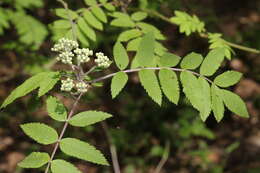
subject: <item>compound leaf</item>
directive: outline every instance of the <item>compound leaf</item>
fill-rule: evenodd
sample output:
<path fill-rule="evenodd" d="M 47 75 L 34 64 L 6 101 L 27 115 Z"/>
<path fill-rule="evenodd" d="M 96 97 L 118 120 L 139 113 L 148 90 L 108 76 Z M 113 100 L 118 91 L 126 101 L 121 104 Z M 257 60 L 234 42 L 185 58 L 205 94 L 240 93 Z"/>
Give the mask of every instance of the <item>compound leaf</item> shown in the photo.
<path fill-rule="evenodd" d="M 179 85 L 177 75 L 172 71 L 167 69 L 163 69 L 159 71 L 159 78 L 162 90 L 167 98 L 172 102 L 176 104 L 178 104 L 179 96 L 180 96 Z"/>
<path fill-rule="evenodd" d="M 65 106 L 56 98 L 52 96 L 49 96 L 47 99 L 47 109 L 49 116 L 55 120 L 60 121 L 65 121 L 67 117 L 67 112 Z"/>
<path fill-rule="evenodd" d="M 94 163 L 104 165 L 109 165 L 109 164 L 106 159 L 101 152 L 94 147 L 87 143 L 73 138 L 65 138 L 61 140 L 60 145 L 61 150 L 66 154 L 77 158 L 80 159 Z"/>
<path fill-rule="evenodd" d="M 120 92 L 124 87 L 126 84 L 128 80 L 128 77 L 126 73 L 122 72 L 118 72 L 112 79 L 111 86 L 111 92 L 112 98 L 115 98 Z"/>
<path fill-rule="evenodd" d="M 58 160 L 53 160 L 51 163 L 51 169 L 52 173 L 63 173 L 67 172 L 72 173 L 80 173 L 82 172 L 78 170 L 74 165 L 69 162 L 65 161 L 66 160 L 56 159 Z"/>
<path fill-rule="evenodd" d="M 158 80 L 155 74 L 154 70 L 151 70 L 146 69 L 139 71 L 139 78 L 142 85 L 148 94 L 154 101 L 160 105 L 161 105 L 162 99 L 162 95 L 161 90 L 159 85 Z"/>
<path fill-rule="evenodd" d="M 128 65 L 129 63 L 129 59 L 126 51 L 123 45 L 119 42 L 118 42 L 114 45 L 113 49 L 113 53 L 115 61 L 117 66 L 120 70 L 124 70 Z"/>
<path fill-rule="evenodd" d="M 219 48 L 223 48 L 225 53 L 225 55 L 230 61 L 232 53 L 234 53 L 234 52 L 230 46 L 228 45 L 226 41 L 222 39 L 222 34 L 216 33 L 208 33 L 208 37 L 210 45 L 210 47 L 208 48 L 212 49 Z"/>
<path fill-rule="evenodd" d="M 249 117 L 249 115 L 245 104 L 243 100 L 236 94 L 230 91 L 223 89 L 221 89 L 221 92 L 220 92 L 225 105 L 230 111 L 242 117 L 247 118 Z"/>
<path fill-rule="evenodd" d="M 224 59 L 225 53 L 223 48 L 218 48 L 211 50 L 207 55 L 202 64 L 200 68 L 200 74 L 207 76 L 209 76 L 213 75 L 220 66 L 222 62 Z"/>
<path fill-rule="evenodd" d="M 223 73 L 216 77 L 214 81 L 215 84 L 221 87 L 227 87 L 231 86 L 235 84 L 241 79 L 242 75 L 240 72 L 232 71 L 227 71 Z"/>
<path fill-rule="evenodd" d="M 202 55 L 201 55 L 193 52 L 189 54 L 184 57 L 180 65 L 182 67 L 180 68 L 187 69 L 195 69 L 201 64 L 203 59 Z"/>
<path fill-rule="evenodd" d="M 108 118 L 112 117 L 112 115 L 104 112 L 98 111 L 87 111 L 79 113 L 74 116 L 69 120 L 69 124 L 75 126 L 79 127 L 83 127 L 94 124 L 95 123 L 102 121 Z"/>
<path fill-rule="evenodd" d="M 200 21 L 198 17 L 195 15 L 192 16 L 184 12 L 175 10 L 175 16 L 169 19 L 172 21 L 172 22 L 178 25 L 179 25 L 181 34 L 182 33 L 185 33 L 187 36 L 194 32 L 200 32 L 198 33 L 205 31 L 205 26 L 204 22 Z"/>
<path fill-rule="evenodd" d="M 24 43 L 28 45 L 32 45 L 34 49 L 35 48 L 38 48 L 42 43 L 48 34 L 48 32 L 46 26 L 37 20 L 33 17 L 22 12 L 15 12 L 17 13 L 13 13 L 13 14 L 10 19 L 11 19 L 12 22 L 17 30 L 17 32 L 19 35 L 20 36 L 19 39 L 22 43 Z"/>
<path fill-rule="evenodd" d="M 50 157 L 48 153 L 40 152 L 32 152 L 32 153 L 25 158 L 25 159 L 18 163 L 18 166 L 24 168 L 39 168 L 46 164 L 50 159 Z"/>
<path fill-rule="evenodd" d="M 41 144 L 47 145 L 50 144 L 55 143 L 58 139 L 58 135 L 56 131 L 52 128 L 44 124 L 40 123 L 29 123 L 25 124 L 22 124 L 21 127 L 24 133 L 33 139 L 37 142 Z"/>

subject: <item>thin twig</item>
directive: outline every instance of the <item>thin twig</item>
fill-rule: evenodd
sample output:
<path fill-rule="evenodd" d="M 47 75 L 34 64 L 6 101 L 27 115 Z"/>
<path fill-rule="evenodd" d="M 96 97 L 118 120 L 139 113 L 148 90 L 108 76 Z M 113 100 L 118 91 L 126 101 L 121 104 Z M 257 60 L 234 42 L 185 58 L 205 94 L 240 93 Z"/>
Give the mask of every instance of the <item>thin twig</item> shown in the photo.
<path fill-rule="evenodd" d="M 114 169 L 114 173 L 120 173 L 121 171 L 120 172 L 120 167 L 119 165 L 117 153 L 116 148 L 112 141 L 110 134 L 109 135 L 107 124 L 105 122 L 101 122 L 103 128 L 107 139 L 109 144 L 110 151 L 112 159 L 113 169 Z"/>
<path fill-rule="evenodd" d="M 59 146 L 60 142 L 61 141 L 68 126 L 68 123 L 71 118 L 73 115 L 80 99 L 82 97 L 83 93 L 81 93 L 77 98 L 74 103 L 68 116 L 62 130 L 60 134 L 57 142 L 56 143 L 51 155 L 51 157 L 45 170 L 45 173 L 48 173 L 51 163 L 56 153 Z"/>
<path fill-rule="evenodd" d="M 96 65 L 94 66 L 84 74 L 86 76 L 92 72 L 98 67 Z"/>
<path fill-rule="evenodd" d="M 161 170 L 167 161 L 169 156 L 170 149 L 170 145 L 169 142 L 166 142 L 165 149 L 162 157 L 154 172 L 155 173 L 160 173 L 161 171 Z"/>
<path fill-rule="evenodd" d="M 150 70 L 155 70 L 168 69 L 174 71 L 178 71 L 180 72 L 187 71 L 195 75 L 203 78 L 209 82 L 212 83 L 214 82 L 212 81 L 206 77 L 200 74 L 199 73 L 184 69 L 177 68 L 163 67 L 147 67 L 145 68 L 129 69 L 128 70 L 120 71 L 120 72 L 131 73 L 140 71 L 145 69 Z M 112 77 L 118 73 L 118 72 L 114 72 L 116 73 L 112 73 L 90 81 L 85 82 L 87 83 L 95 83 Z"/>
<path fill-rule="evenodd" d="M 223 39 L 227 45 L 231 46 L 231 47 L 235 48 L 249 52 L 253 53 L 260 54 L 260 50 L 244 46 L 230 42 Z M 148 9 L 141 9 L 145 12 L 146 12 L 151 15 L 159 18 L 168 23 L 173 24 L 171 25 L 176 25 L 176 24 L 172 22 L 169 18 L 156 11 Z M 208 38 L 208 35 L 205 33 L 199 35 L 204 38 Z"/>

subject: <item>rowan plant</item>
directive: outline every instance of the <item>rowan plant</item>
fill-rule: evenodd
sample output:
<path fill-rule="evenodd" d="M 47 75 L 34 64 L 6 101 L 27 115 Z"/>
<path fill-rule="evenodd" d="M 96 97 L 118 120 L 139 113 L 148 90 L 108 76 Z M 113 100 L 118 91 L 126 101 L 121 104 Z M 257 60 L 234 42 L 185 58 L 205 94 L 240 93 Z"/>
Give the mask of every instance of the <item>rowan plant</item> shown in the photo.
<path fill-rule="evenodd" d="M 38 89 L 38 97 L 46 96 L 46 107 L 48 114 L 53 120 L 64 123 L 63 128 L 59 130 L 40 122 L 29 122 L 21 125 L 22 131 L 36 142 L 43 145 L 55 144 L 51 153 L 37 151 L 30 154 L 17 165 L 23 168 L 39 168 L 45 166 L 45 173 L 51 172 L 56 173 L 66 172 L 75 173 L 81 172 L 71 163 L 56 157 L 57 152 L 62 152 L 69 156 L 97 164 L 109 166 L 109 162 L 102 153 L 89 143 L 73 137 L 64 135 L 68 126 L 79 127 L 85 127 L 105 120 L 113 116 L 109 113 L 93 110 L 87 110 L 76 114 L 78 104 L 82 97 L 95 87 L 97 83 L 111 79 L 111 95 L 114 99 L 127 84 L 129 74 L 137 73 L 142 86 L 150 98 L 160 106 L 164 94 L 171 103 L 178 105 L 180 98 L 185 96 L 193 107 L 197 110 L 202 121 L 206 120 L 211 114 L 219 123 L 224 116 L 225 109 L 229 110 L 235 114 L 245 118 L 249 117 L 245 103 L 238 95 L 227 88 L 238 83 L 242 76 L 240 72 L 229 70 L 219 74 L 218 71 L 223 61 L 229 60 L 232 55 L 230 45 L 220 41 L 222 35 L 207 33 L 211 44 L 210 50 L 205 56 L 198 52 L 191 52 L 182 57 L 168 51 L 160 41 L 167 39 L 156 27 L 143 21 L 152 12 L 146 9 L 141 9 L 131 14 L 124 12 L 115 1 L 107 2 L 107 0 L 85 0 L 87 7 L 76 10 L 70 10 L 66 2 L 59 0 L 64 8 L 59 8 L 54 11 L 61 18 L 53 22 L 50 26 L 53 32 L 53 38 L 56 42 L 51 50 L 56 53 L 56 61 L 63 64 L 69 68 L 43 72 L 36 74 L 17 87 L 4 101 L 1 108 L 5 107 L 21 97 L 28 94 L 34 90 Z M 117 38 L 113 47 L 113 57 L 109 57 L 102 52 L 97 52 L 89 48 L 90 43 L 96 41 L 96 30 L 102 31 L 108 22 L 108 17 L 112 18 L 109 25 L 125 29 Z M 180 31 L 188 35 L 195 31 L 203 35 L 206 31 L 204 23 L 195 16 L 191 16 L 183 12 L 177 11 L 176 16 L 166 21 L 180 25 Z M 56 86 L 60 87 L 59 92 L 69 94 L 74 101 L 72 107 L 67 107 L 50 91 Z M 114 64 L 118 70 L 108 74 L 103 71 L 109 68 Z M 129 52 L 135 52 L 134 57 L 129 57 Z M 156 16 L 166 20 L 162 16 Z M 87 71 L 85 67 L 89 67 Z"/>

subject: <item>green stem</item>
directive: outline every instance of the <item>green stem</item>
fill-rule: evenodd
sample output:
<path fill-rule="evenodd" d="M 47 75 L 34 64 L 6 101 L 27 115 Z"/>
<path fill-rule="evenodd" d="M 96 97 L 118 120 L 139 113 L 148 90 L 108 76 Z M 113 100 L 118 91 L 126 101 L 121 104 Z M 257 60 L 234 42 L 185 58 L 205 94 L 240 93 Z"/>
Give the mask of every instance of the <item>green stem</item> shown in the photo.
<path fill-rule="evenodd" d="M 223 39 L 227 45 L 228 45 L 234 48 L 242 50 L 253 53 L 260 54 L 260 50 L 244 46 L 230 42 Z M 176 24 L 172 22 L 169 18 L 156 11 L 148 9 L 141 9 L 145 12 L 151 15 L 152 16 L 158 17 L 159 18 L 168 23 L 173 24 L 171 25 L 176 25 Z M 208 38 L 208 35 L 204 33 L 201 33 L 200 36 L 204 38 Z"/>

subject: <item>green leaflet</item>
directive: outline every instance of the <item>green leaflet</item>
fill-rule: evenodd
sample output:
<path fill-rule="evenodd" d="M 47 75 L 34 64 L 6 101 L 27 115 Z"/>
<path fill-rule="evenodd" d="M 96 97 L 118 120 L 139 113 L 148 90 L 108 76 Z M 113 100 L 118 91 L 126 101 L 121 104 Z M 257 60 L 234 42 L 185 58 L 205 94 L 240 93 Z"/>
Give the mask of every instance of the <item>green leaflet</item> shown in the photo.
<path fill-rule="evenodd" d="M 52 128 L 44 124 L 40 123 L 29 123 L 25 124 L 22 124 L 21 127 L 24 133 L 33 139 L 37 142 L 41 144 L 47 145 L 50 144 L 55 143 L 58 139 L 58 135 L 56 131 Z"/>
<path fill-rule="evenodd" d="M 29 155 L 25 158 L 25 159 L 18 163 L 18 166 L 24 168 L 37 168 L 41 167 L 47 163 L 50 159 L 50 157 L 48 153 L 40 152 L 33 152 Z"/>
<path fill-rule="evenodd" d="M 135 57 L 137 60 L 140 66 L 144 67 L 148 67 L 151 66 L 154 60 L 154 47 L 155 39 L 153 33 L 150 32 L 150 33 L 145 34 L 140 43 Z"/>
<path fill-rule="evenodd" d="M 122 72 L 117 72 L 115 76 L 112 78 L 111 85 L 111 92 L 112 98 L 115 98 L 125 86 L 128 80 L 128 77 L 126 73 Z"/>
<path fill-rule="evenodd" d="M 97 6 L 95 6 L 91 8 L 92 13 L 101 21 L 104 23 L 107 23 L 107 17 L 103 10 L 99 7 Z"/>
<path fill-rule="evenodd" d="M 167 98 L 172 102 L 176 104 L 178 104 L 178 102 L 180 95 L 178 80 L 177 75 L 172 71 L 168 69 L 163 69 L 159 71 L 159 78 L 162 90 Z"/>
<path fill-rule="evenodd" d="M 163 44 L 157 41 L 155 41 L 155 54 L 160 55 L 158 56 L 163 56 L 166 52 L 167 54 L 167 48 L 164 47 Z"/>
<path fill-rule="evenodd" d="M 136 38 L 128 42 L 127 46 L 127 50 L 130 51 L 137 51 L 138 48 L 142 39 L 142 37 L 137 37 L 139 38 Z"/>
<path fill-rule="evenodd" d="M 56 72 L 44 72 L 37 74 L 28 79 L 14 90 L 12 92 L 5 100 L 1 106 L 2 109 L 11 103 L 18 98 L 24 96 L 37 88 L 41 86 L 40 85 L 44 83 L 46 81 L 42 79 L 44 79 L 48 76 Z"/>
<path fill-rule="evenodd" d="M 43 4 L 43 0 L 36 0 L 38 1 L 32 0 L 15 0 L 15 5 L 19 7 L 31 9 L 30 8 L 34 7 L 37 8 L 43 7 L 44 3 Z"/>
<path fill-rule="evenodd" d="M 225 52 L 225 55 L 230 61 L 232 53 L 234 53 L 234 52 L 230 46 L 228 45 L 226 41 L 222 39 L 222 34 L 216 33 L 208 33 L 208 37 L 210 45 L 210 47 L 208 48 L 212 49 L 219 48 L 223 48 Z"/>
<path fill-rule="evenodd" d="M 154 35 L 155 39 L 160 40 L 165 40 L 165 38 L 161 33 L 159 29 L 158 29 L 154 26 L 150 24 L 142 22 L 139 22 L 135 24 L 140 28 L 141 28 L 141 30 L 145 33 L 151 33 L 151 31 Z"/>
<path fill-rule="evenodd" d="M 87 4 L 85 5 L 92 6 L 93 6 L 97 4 L 96 0 L 85 0 L 83 1 Z"/>
<path fill-rule="evenodd" d="M 210 89 L 209 85 L 205 79 L 201 78 L 198 79 L 192 74 L 190 72 L 184 71 L 185 72 L 181 72 L 181 81 L 183 86 L 183 90 L 186 96 L 189 100 L 193 107 L 197 109 L 200 113 L 200 116 L 203 121 L 205 121 L 209 115 L 211 110 L 211 106 Z"/>
<path fill-rule="evenodd" d="M 142 32 L 140 30 L 136 29 L 129 29 L 131 30 L 127 30 L 123 32 L 119 35 L 118 40 L 119 41 L 125 42 L 137 37 L 141 36 L 142 34 Z"/>
<path fill-rule="evenodd" d="M 42 78 L 42 82 L 39 84 L 40 86 L 38 94 L 38 97 L 40 97 L 44 95 L 53 88 L 58 81 L 59 81 L 60 77 L 60 73 L 58 72 L 49 72 L 48 75 L 45 76 L 43 80 Z"/>
<path fill-rule="evenodd" d="M 101 152 L 94 147 L 87 143 L 73 138 L 65 138 L 61 140 L 60 145 L 60 149 L 66 154 L 77 158 L 80 159 L 94 163 L 104 165 L 109 165 L 109 164 L 106 159 Z"/>
<path fill-rule="evenodd" d="M 115 6 L 108 2 L 106 1 L 108 0 L 99 0 L 100 4 L 101 2 L 102 4 L 107 10 L 111 11 L 115 11 L 116 7 L 115 9 Z"/>
<path fill-rule="evenodd" d="M 86 36 L 93 41 L 96 41 L 96 34 L 94 30 L 90 27 L 82 17 L 79 18 L 77 23 L 79 28 L 84 34 Z"/>
<path fill-rule="evenodd" d="M 202 64 L 200 68 L 200 74 L 204 75 L 205 76 L 209 76 L 213 75 L 220 66 L 222 62 L 224 59 L 225 54 L 224 53 L 224 49 L 222 48 L 217 48 L 212 50 L 211 50 L 207 55 Z"/>
<path fill-rule="evenodd" d="M 210 115 L 211 109 L 211 96 L 210 87 L 209 83 L 204 79 L 205 78 L 199 77 L 198 81 L 200 85 L 201 90 L 200 107 L 200 115 L 202 120 L 205 121 L 208 117 Z"/>
<path fill-rule="evenodd" d="M 82 29 L 78 28 L 77 24 L 75 27 L 77 32 L 76 33 L 77 38 L 84 47 L 89 47 L 90 44 L 87 38 L 83 32 Z M 71 29 L 68 33 L 69 35 L 65 37 L 72 39 L 73 39 L 73 33 Z"/>
<path fill-rule="evenodd" d="M 162 95 L 161 90 L 159 85 L 158 80 L 155 74 L 154 70 L 149 70 L 146 69 L 139 71 L 139 78 L 142 85 L 148 94 L 154 101 L 160 105 L 161 105 L 162 99 Z"/>
<path fill-rule="evenodd" d="M 173 67 L 177 65 L 178 65 L 179 62 L 181 58 L 178 56 L 174 54 L 166 52 L 160 59 L 160 66 L 165 67 Z"/>
<path fill-rule="evenodd" d="M 52 173 L 66 173 L 64 172 L 73 173 L 81 173 L 81 171 L 80 171 L 72 164 L 64 160 L 56 159 L 58 160 L 53 160 L 51 163 L 51 169 Z"/>
<path fill-rule="evenodd" d="M 60 121 L 65 121 L 67 117 L 67 112 L 65 107 L 57 98 L 50 96 L 47 99 L 47 109 L 49 116 L 55 120 Z"/>
<path fill-rule="evenodd" d="M 180 68 L 187 69 L 196 69 L 201 64 L 203 59 L 202 55 L 201 55 L 193 52 L 189 54 L 184 57 L 180 65 L 182 67 Z"/>
<path fill-rule="evenodd" d="M 23 43 L 27 44 L 28 45 L 33 45 L 33 47 L 37 49 L 41 44 L 44 40 L 48 34 L 47 28 L 40 22 L 33 17 L 22 12 L 16 12 L 10 17 L 11 21 L 14 25 L 16 29 L 19 36 L 19 40 Z"/>
<path fill-rule="evenodd" d="M 249 117 L 247 109 L 245 104 L 241 98 L 236 94 L 227 90 L 223 89 L 222 88 L 220 92 L 225 105 L 229 110 L 238 115 L 242 117 L 247 118 Z"/>
<path fill-rule="evenodd" d="M 214 81 L 215 84 L 221 87 L 228 87 L 233 85 L 237 83 L 241 79 L 242 75 L 240 72 L 232 71 L 227 71 L 223 73 L 215 78 Z"/>
<path fill-rule="evenodd" d="M 142 21 L 143 20 L 148 16 L 147 13 L 139 11 L 140 12 L 136 12 L 131 15 L 131 18 L 135 21 Z"/>
<path fill-rule="evenodd" d="M 63 19 L 59 20 L 57 20 L 52 23 L 52 26 L 57 29 L 70 29 L 71 28 L 71 24 L 69 20 Z"/>
<path fill-rule="evenodd" d="M 88 23 L 89 24 L 93 27 L 97 29 L 102 31 L 103 30 L 103 26 L 101 22 L 99 22 L 96 18 L 90 11 L 86 10 L 84 10 L 83 15 L 84 18 Z"/>
<path fill-rule="evenodd" d="M 86 4 L 90 6 L 92 13 L 101 21 L 105 23 L 107 23 L 107 19 L 106 15 L 103 10 L 99 7 L 96 1 L 97 0 L 84 0 Z"/>
<path fill-rule="evenodd" d="M 131 28 L 135 27 L 135 24 L 130 17 L 130 16 L 124 13 L 119 12 L 115 12 L 111 15 L 116 18 L 112 20 L 110 24 L 113 26 L 122 27 L 131 27 Z"/>
<path fill-rule="evenodd" d="M 140 45 L 140 43 L 142 39 L 142 37 L 137 37 L 139 38 L 136 38 L 128 42 L 127 46 L 127 50 L 130 51 L 137 51 Z M 154 47 L 154 53 L 160 56 L 163 56 L 167 51 L 167 50 L 160 42 L 156 41 L 155 40 Z"/>
<path fill-rule="evenodd" d="M 218 123 L 219 122 L 220 122 L 224 116 L 224 110 L 225 110 L 223 101 L 221 97 L 221 95 L 219 95 L 220 90 L 219 89 L 215 84 L 212 84 L 211 89 L 211 96 L 212 110 L 214 114 L 214 116 Z"/>
<path fill-rule="evenodd" d="M 119 42 L 118 42 L 114 45 L 113 50 L 114 59 L 115 61 L 117 66 L 120 70 L 124 70 L 127 67 L 129 63 L 129 59 L 126 51 L 122 44 Z"/>
<path fill-rule="evenodd" d="M 200 21 L 198 17 L 195 15 L 191 16 L 184 12 L 175 10 L 177 11 L 173 12 L 175 13 L 175 17 L 170 18 L 171 21 L 176 24 L 179 25 L 181 34 L 182 33 L 185 33 L 187 36 L 194 32 L 198 32 L 200 33 L 205 31 L 205 26 L 204 22 Z"/>
<path fill-rule="evenodd" d="M 69 124 L 75 126 L 79 127 L 83 127 L 94 124 L 98 122 L 102 121 L 108 118 L 112 117 L 112 115 L 105 112 L 97 111 L 87 111 L 79 113 L 74 116 L 69 120 Z"/>
<path fill-rule="evenodd" d="M 69 19 L 69 16 L 74 20 L 75 19 L 78 17 L 77 13 L 71 10 L 67 10 L 63 8 L 56 8 L 55 10 L 55 14 L 60 17 L 66 19 L 70 20 Z M 67 11 L 69 11 L 69 13 L 70 15 L 68 15 Z"/>

